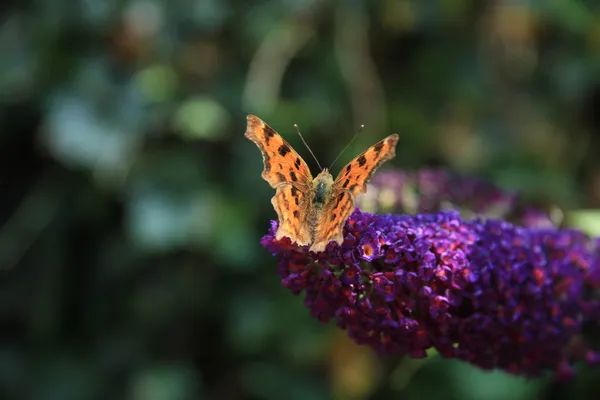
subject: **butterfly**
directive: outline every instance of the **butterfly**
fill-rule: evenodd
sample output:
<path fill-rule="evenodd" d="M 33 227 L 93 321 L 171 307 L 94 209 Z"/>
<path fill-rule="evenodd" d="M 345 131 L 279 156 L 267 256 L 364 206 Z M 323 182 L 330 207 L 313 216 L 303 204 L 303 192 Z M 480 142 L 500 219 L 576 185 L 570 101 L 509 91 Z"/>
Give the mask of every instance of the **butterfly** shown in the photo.
<path fill-rule="evenodd" d="M 248 115 L 245 137 L 254 142 L 262 153 L 264 168 L 261 176 L 277 191 L 271 201 L 280 221 L 275 236 L 277 240 L 287 237 L 300 246 L 311 246 L 309 251 L 318 252 L 324 251 L 329 242 L 334 241 L 340 245 L 343 241 L 343 226 L 354 210 L 356 196 L 366 191 L 366 184 L 380 164 L 395 157 L 395 148 L 399 135 L 393 134 L 378 142 L 356 157 L 343 168 L 335 180 L 326 167 L 314 179 L 305 161 L 278 133 L 259 118 L 253 115 Z"/>

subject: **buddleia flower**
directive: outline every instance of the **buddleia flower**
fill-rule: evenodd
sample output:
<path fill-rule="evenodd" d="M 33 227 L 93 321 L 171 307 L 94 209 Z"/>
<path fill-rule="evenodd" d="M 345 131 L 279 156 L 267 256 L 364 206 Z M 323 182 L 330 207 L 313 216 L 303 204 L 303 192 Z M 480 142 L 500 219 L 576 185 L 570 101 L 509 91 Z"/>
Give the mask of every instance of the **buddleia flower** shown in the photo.
<path fill-rule="evenodd" d="M 574 230 L 520 226 L 495 218 L 464 219 L 458 211 L 441 211 L 411 215 L 381 215 L 363 212 L 357 208 L 344 226 L 344 241 L 340 246 L 331 241 L 324 252 L 312 253 L 305 247 L 298 247 L 287 238 L 275 240 L 276 220 L 261 242 L 277 260 L 282 284 L 296 294 L 304 294 L 309 313 L 322 322 L 333 321 L 358 343 L 372 347 L 381 354 L 404 354 L 418 358 L 426 357 L 428 350 L 435 349 L 443 357 L 460 359 L 484 369 L 501 369 L 514 374 L 535 377 L 547 370 L 555 370 L 560 377 L 572 376 L 572 362 L 583 359 L 592 365 L 599 361 L 599 353 L 591 349 L 583 333 L 584 327 L 597 324 L 600 318 L 600 242 Z"/>

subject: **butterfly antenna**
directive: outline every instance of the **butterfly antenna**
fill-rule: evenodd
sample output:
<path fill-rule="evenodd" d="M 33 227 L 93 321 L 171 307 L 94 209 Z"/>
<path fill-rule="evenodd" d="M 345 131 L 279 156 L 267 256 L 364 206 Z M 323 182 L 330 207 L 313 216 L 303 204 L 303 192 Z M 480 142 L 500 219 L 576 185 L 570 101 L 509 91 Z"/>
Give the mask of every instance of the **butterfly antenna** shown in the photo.
<path fill-rule="evenodd" d="M 328 170 L 330 170 L 340 157 L 350 146 L 356 138 L 362 131 L 364 129 L 364 125 L 361 125 L 358 131 L 353 137 L 350 141 L 346 146 L 338 155 L 332 163 Z"/>
<path fill-rule="evenodd" d="M 298 134 L 306 147 L 309 151 L 311 155 L 312 155 L 318 166 L 322 171 L 323 169 L 318 160 L 308 145 L 301 133 L 297 124 L 294 124 L 294 126 Z"/>

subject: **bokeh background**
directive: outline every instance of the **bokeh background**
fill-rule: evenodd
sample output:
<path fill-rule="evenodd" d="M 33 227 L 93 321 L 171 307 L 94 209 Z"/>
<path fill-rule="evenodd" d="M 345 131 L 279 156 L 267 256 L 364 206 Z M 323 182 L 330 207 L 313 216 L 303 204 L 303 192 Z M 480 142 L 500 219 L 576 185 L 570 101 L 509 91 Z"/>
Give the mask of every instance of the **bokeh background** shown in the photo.
<path fill-rule="evenodd" d="M 559 385 L 549 376 L 529 381 L 499 372 L 482 372 L 464 363 L 433 357 L 423 360 L 375 356 L 369 349 L 355 346 L 334 324 L 323 325 L 311 318 L 301 299 L 281 287 L 274 261 L 258 243 L 275 214 L 269 202 L 273 191 L 260 177 L 262 166 L 258 149 L 243 137 L 246 113 L 256 113 L 284 136 L 317 169 L 292 127 L 297 122 L 322 164 L 329 164 L 363 123 L 366 128 L 342 157 L 334 172 L 357 153 L 393 131 L 401 134 L 396 158 L 388 166 L 411 169 L 435 166 L 487 179 L 547 207 L 560 207 L 567 223 L 599 235 L 600 190 L 600 3 L 593 1 L 348 0 L 177 0 L 8 0 L 0 5 L 0 398 L 48 400 L 109 399 L 160 400 L 213 399 L 595 399 L 600 398 L 599 372 L 581 367 L 574 382 Z"/>

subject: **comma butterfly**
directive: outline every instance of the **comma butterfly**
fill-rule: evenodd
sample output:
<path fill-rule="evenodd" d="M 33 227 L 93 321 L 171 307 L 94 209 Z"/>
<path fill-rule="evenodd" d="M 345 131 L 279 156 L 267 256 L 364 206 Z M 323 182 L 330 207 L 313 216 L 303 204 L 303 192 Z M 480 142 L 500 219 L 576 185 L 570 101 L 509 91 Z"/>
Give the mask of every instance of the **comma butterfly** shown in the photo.
<path fill-rule="evenodd" d="M 248 115 L 245 136 L 256 144 L 262 153 L 264 165 L 262 176 L 276 192 L 271 202 L 279 218 L 279 226 L 275 236 L 278 240 L 286 236 L 301 246 L 311 245 L 310 250 L 314 252 L 322 252 L 331 240 L 341 245 L 343 238 L 342 228 L 354 209 L 356 196 L 366 191 L 366 184 L 379 166 L 384 162 L 394 157 L 398 134 L 393 134 L 375 144 L 359 155 L 345 166 L 334 181 L 328 169 L 324 169 L 313 179 L 307 164 L 289 144 L 274 130 L 259 118 L 253 115 Z"/>

